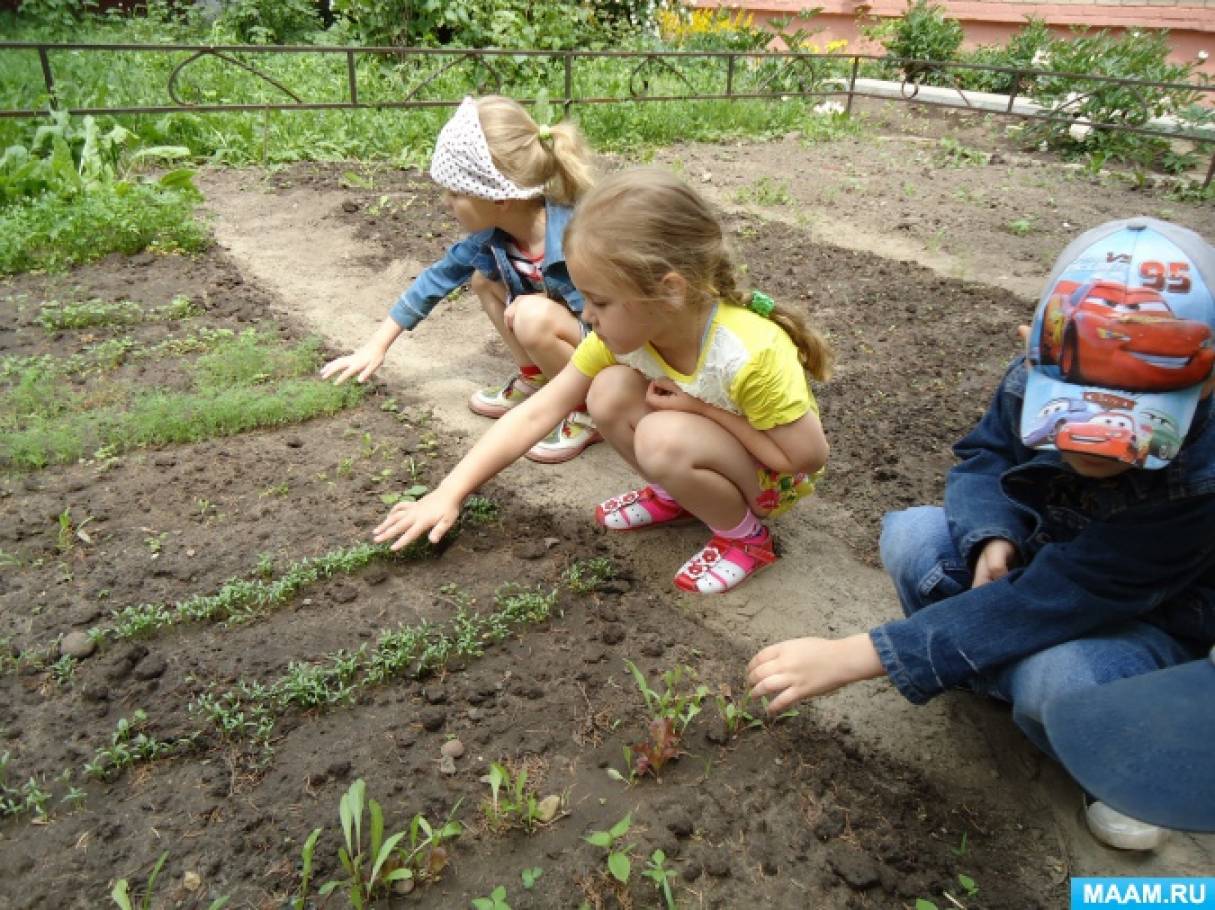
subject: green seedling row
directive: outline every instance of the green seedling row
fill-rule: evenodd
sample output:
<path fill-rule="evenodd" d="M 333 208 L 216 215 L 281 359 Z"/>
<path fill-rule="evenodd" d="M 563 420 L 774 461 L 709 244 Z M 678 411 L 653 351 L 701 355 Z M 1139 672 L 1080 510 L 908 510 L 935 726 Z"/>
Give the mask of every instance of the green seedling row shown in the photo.
<path fill-rule="evenodd" d="M 52 464 L 73 463 L 90 453 L 99 458 L 114 457 L 139 448 L 198 442 L 212 438 L 230 436 L 256 429 L 300 423 L 317 417 L 334 414 L 359 402 L 367 390 L 356 384 L 337 387 L 316 379 L 292 379 L 270 386 L 228 388 L 191 393 L 151 392 L 136 400 L 129 410 L 109 409 L 33 420 L 28 428 L 11 433 L 0 445 L 0 464 L 21 470 L 37 470 Z"/>

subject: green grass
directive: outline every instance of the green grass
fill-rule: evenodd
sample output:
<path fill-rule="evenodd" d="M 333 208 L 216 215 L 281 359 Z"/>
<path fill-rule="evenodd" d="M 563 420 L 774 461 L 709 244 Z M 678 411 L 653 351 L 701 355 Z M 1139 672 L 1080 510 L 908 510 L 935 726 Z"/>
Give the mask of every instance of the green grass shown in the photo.
<path fill-rule="evenodd" d="M 356 384 L 337 387 L 319 380 L 293 379 L 268 388 L 259 385 L 194 393 L 151 392 L 136 400 L 128 410 L 109 409 L 52 417 L 36 417 L 26 428 L 10 433 L 0 444 L 0 463 L 24 470 L 36 470 L 52 464 L 70 463 L 88 455 L 111 458 L 142 447 L 198 442 L 209 438 L 230 436 L 255 429 L 299 423 L 320 416 L 333 414 L 358 402 L 366 389 Z"/>
<path fill-rule="evenodd" d="M 748 186 L 740 188 L 735 195 L 735 202 L 742 204 L 752 203 L 762 206 L 779 206 L 788 205 L 793 202 L 789 187 L 788 181 L 776 179 L 764 176 Z"/>
<path fill-rule="evenodd" d="M 44 381 L 60 377 L 87 377 L 115 370 L 125 363 L 148 361 L 210 351 L 234 338 L 236 333 L 229 329 L 217 329 L 204 326 L 184 336 L 174 336 L 150 345 L 141 343 L 127 334 L 87 345 L 78 353 L 63 358 L 50 355 L 5 355 L 0 358 L 0 383 L 20 385 L 27 370 L 36 370 Z"/>
<path fill-rule="evenodd" d="M 177 295 L 168 305 L 149 309 L 129 300 L 109 302 L 98 299 L 75 303 L 62 303 L 58 301 L 49 301 L 43 305 L 38 316 L 39 323 L 49 332 L 105 326 L 127 326 L 150 322 L 177 320 L 199 315 L 201 311 L 192 304 L 188 297 Z"/>
<path fill-rule="evenodd" d="M 47 195 L 0 209 L 0 275 L 38 269 L 52 271 L 97 259 L 111 252 L 134 253 L 150 247 L 165 251 L 193 252 L 205 248 L 209 242 L 204 227 L 193 218 L 194 200 L 179 193 L 165 191 L 149 185 L 107 184 L 83 196 L 69 198 Z"/>
<path fill-rule="evenodd" d="M 315 339 L 287 348 L 271 337 L 250 330 L 238 336 L 225 337 L 188 367 L 195 387 L 192 391 L 144 390 L 125 383 L 93 383 L 80 393 L 38 362 L 26 367 L 0 398 L 0 428 L 6 430 L 0 444 L 0 464 L 30 471 L 91 456 L 112 457 L 143 447 L 186 443 L 236 434 L 260 428 L 292 424 L 339 411 L 360 401 L 366 389 L 356 384 L 338 387 L 311 377 L 322 359 Z"/>

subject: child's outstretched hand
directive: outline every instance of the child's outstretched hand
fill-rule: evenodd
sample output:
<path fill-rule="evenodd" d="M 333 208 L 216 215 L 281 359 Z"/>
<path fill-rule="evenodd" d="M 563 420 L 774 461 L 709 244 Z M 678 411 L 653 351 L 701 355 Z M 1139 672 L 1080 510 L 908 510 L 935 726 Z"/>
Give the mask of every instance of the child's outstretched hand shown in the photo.
<path fill-rule="evenodd" d="M 765 648 L 752 658 L 748 666 L 748 680 L 752 697 L 773 696 L 766 709 L 770 715 L 779 714 L 801 699 L 830 693 L 850 683 L 883 675 L 885 671 L 868 635 L 863 633 L 836 640 L 809 637 L 785 641 Z"/>
<path fill-rule="evenodd" d="M 375 346 L 363 346 L 352 353 L 335 359 L 325 364 L 320 371 L 321 379 L 328 379 L 332 376 L 336 376 L 334 385 L 340 385 L 352 376 L 356 376 L 358 383 L 365 383 L 380 366 L 385 358 L 386 352 Z"/>
<path fill-rule="evenodd" d="M 416 502 L 400 502 L 393 506 L 388 515 L 373 531 L 373 540 L 377 543 L 383 543 L 395 537 L 390 549 L 396 551 L 408 545 L 428 531 L 428 539 L 435 545 L 459 518 L 460 500 L 444 494 L 440 487 Z"/>
<path fill-rule="evenodd" d="M 646 390 L 646 404 L 654 410 L 675 410 L 691 413 L 701 413 L 705 405 L 699 400 L 687 394 L 673 382 L 667 379 L 652 380 Z"/>

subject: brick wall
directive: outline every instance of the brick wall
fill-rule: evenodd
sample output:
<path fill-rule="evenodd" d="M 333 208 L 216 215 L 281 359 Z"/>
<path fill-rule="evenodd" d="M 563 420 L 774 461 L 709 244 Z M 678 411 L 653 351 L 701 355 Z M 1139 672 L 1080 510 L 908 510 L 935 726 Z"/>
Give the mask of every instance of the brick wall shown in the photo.
<path fill-rule="evenodd" d="M 1072 28 L 1107 29 L 1115 33 L 1130 28 L 1168 28 L 1173 61 L 1193 61 L 1202 50 L 1209 56 L 1199 71 L 1215 78 L 1215 0 L 1021 0 L 936 0 L 948 15 L 962 22 L 966 47 L 1007 42 L 1009 36 L 1023 26 L 1029 15 L 1044 19 L 1054 32 L 1066 36 Z M 895 18 L 904 14 L 908 0 L 813 0 L 823 10 L 814 18 L 812 27 L 820 30 L 818 41 L 848 40 L 850 50 L 880 54 L 882 48 L 867 42 L 857 29 L 857 17 Z M 761 23 L 769 18 L 794 15 L 807 5 L 801 0 L 688 0 L 691 6 L 741 8 L 751 11 Z"/>

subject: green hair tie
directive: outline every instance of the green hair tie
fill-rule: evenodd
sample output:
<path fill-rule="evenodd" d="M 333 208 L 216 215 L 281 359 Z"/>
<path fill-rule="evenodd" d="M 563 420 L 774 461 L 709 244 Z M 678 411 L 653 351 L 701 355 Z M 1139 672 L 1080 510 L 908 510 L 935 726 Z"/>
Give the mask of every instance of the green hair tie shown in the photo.
<path fill-rule="evenodd" d="M 550 125 L 538 125 L 538 140 L 542 143 L 551 141 L 552 137 L 552 131 Z"/>
<path fill-rule="evenodd" d="M 775 307 L 775 302 L 773 298 L 755 289 L 752 294 L 747 307 L 759 315 L 765 318 L 770 318 Z"/>

